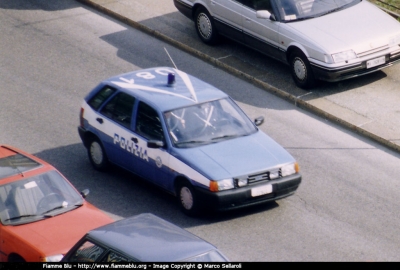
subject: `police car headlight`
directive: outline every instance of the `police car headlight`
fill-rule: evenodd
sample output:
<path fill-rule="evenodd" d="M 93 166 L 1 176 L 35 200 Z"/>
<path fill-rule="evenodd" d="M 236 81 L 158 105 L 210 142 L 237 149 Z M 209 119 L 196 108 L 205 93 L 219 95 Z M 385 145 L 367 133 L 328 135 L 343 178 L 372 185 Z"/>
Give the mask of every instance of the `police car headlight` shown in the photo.
<path fill-rule="evenodd" d="M 248 183 L 248 182 L 247 178 L 239 178 L 238 180 L 237 178 L 237 183 L 238 187 L 242 187 L 247 185 Z"/>
<path fill-rule="evenodd" d="M 234 188 L 234 186 L 233 179 L 222 179 L 224 180 L 214 181 L 210 181 L 210 191 L 212 191 L 214 192 L 226 190 Z"/>
<path fill-rule="evenodd" d="M 54 255 L 45 257 L 43 260 L 45 262 L 60 262 L 62 260 L 63 256 L 62 254 L 57 254 L 59 255 Z"/>
<path fill-rule="evenodd" d="M 299 166 L 297 162 L 295 162 L 290 164 L 284 165 L 281 169 L 282 178 L 283 177 L 288 176 L 299 172 Z"/>

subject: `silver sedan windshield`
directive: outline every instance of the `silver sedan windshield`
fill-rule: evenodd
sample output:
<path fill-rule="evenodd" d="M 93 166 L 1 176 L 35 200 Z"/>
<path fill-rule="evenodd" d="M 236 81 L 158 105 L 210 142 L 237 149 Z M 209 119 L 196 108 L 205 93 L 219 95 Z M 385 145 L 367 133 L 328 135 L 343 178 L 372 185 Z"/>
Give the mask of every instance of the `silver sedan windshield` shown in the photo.
<path fill-rule="evenodd" d="M 360 2 L 360 0 L 275 0 L 276 5 L 280 13 L 280 15 L 283 21 L 294 21 L 306 19 L 320 16 L 337 11 L 352 5 Z"/>
<path fill-rule="evenodd" d="M 231 99 L 226 98 L 218 100 L 195 105 L 188 107 L 178 109 L 164 113 L 164 116 L 170 137 L 176 147 L 192 147 L 204 144 L 208 144 L 241 136 L 245 136 L 253 133 L 258 130 L 251 121 Z"/>

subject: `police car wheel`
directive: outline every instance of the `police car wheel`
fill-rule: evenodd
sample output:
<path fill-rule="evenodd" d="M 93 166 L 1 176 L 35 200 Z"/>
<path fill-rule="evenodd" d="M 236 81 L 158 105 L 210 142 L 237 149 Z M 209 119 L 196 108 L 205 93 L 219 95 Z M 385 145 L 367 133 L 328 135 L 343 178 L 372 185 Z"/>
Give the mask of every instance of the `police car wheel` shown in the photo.
<path fill-rule="evenodd" d="M 209 13 L 205 8 L 201 7 L 196 10 L 195 19 L 196 31 L 201 40 L 205 43 L 211 45 L 217 44 L 219 40 L 219 35 L 214 25 L 213 19 L 212 18 Z"/>
<path fill-rule="evenodd" d="M 181 183 L 178 190 L 178 195 L 181 208 L 184 213 L 190 216 L 197 214 L 197 203 L 196 198 L 193 187 L 188 183 L 186 181 L 185 183 Z"/>
<path fill-rule="evenodd" d="M 90 161 L 94 168 L 101 171 L 106 169 L 108 167 L 108 163 L 107 159 L 106 154 L 103 147 L 100 142 L 96 139 L 92 139 L 89 145 L 88 149 L 88 153 Z"/>

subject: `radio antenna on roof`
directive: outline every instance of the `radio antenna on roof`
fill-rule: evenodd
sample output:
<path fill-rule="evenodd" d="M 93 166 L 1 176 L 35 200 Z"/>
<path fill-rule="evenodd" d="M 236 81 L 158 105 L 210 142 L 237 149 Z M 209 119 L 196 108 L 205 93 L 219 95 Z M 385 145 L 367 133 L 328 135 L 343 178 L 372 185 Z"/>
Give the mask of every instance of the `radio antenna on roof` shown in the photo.
<path fill-rule="evenodd" d="M 165 47 L 164 48 L 164 49 L 166 52 L 171 61 L 175 68 L 176 69 L 178 69 L 174 62 L 172 58 Z"/>

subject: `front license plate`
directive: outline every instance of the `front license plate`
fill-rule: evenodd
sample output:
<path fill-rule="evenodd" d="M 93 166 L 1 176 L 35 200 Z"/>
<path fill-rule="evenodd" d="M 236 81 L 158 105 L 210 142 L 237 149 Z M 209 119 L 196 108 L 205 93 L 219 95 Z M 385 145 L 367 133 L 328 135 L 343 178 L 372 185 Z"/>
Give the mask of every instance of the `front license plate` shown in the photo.
<path fill-rule="evenodd" d="M 366 62 L 366 68 L 368 69 L 385 63 L 385 56 L 384 56 L 370 60 Z"/>
<path fill-rule="evenodd" d="M 271 193 L 273 188 L 271 184 L 267 184 L 269 185 L 266 185 L 254 188 L 251 189 L 251 196 L 254 197 L 255 197 Z"/>

